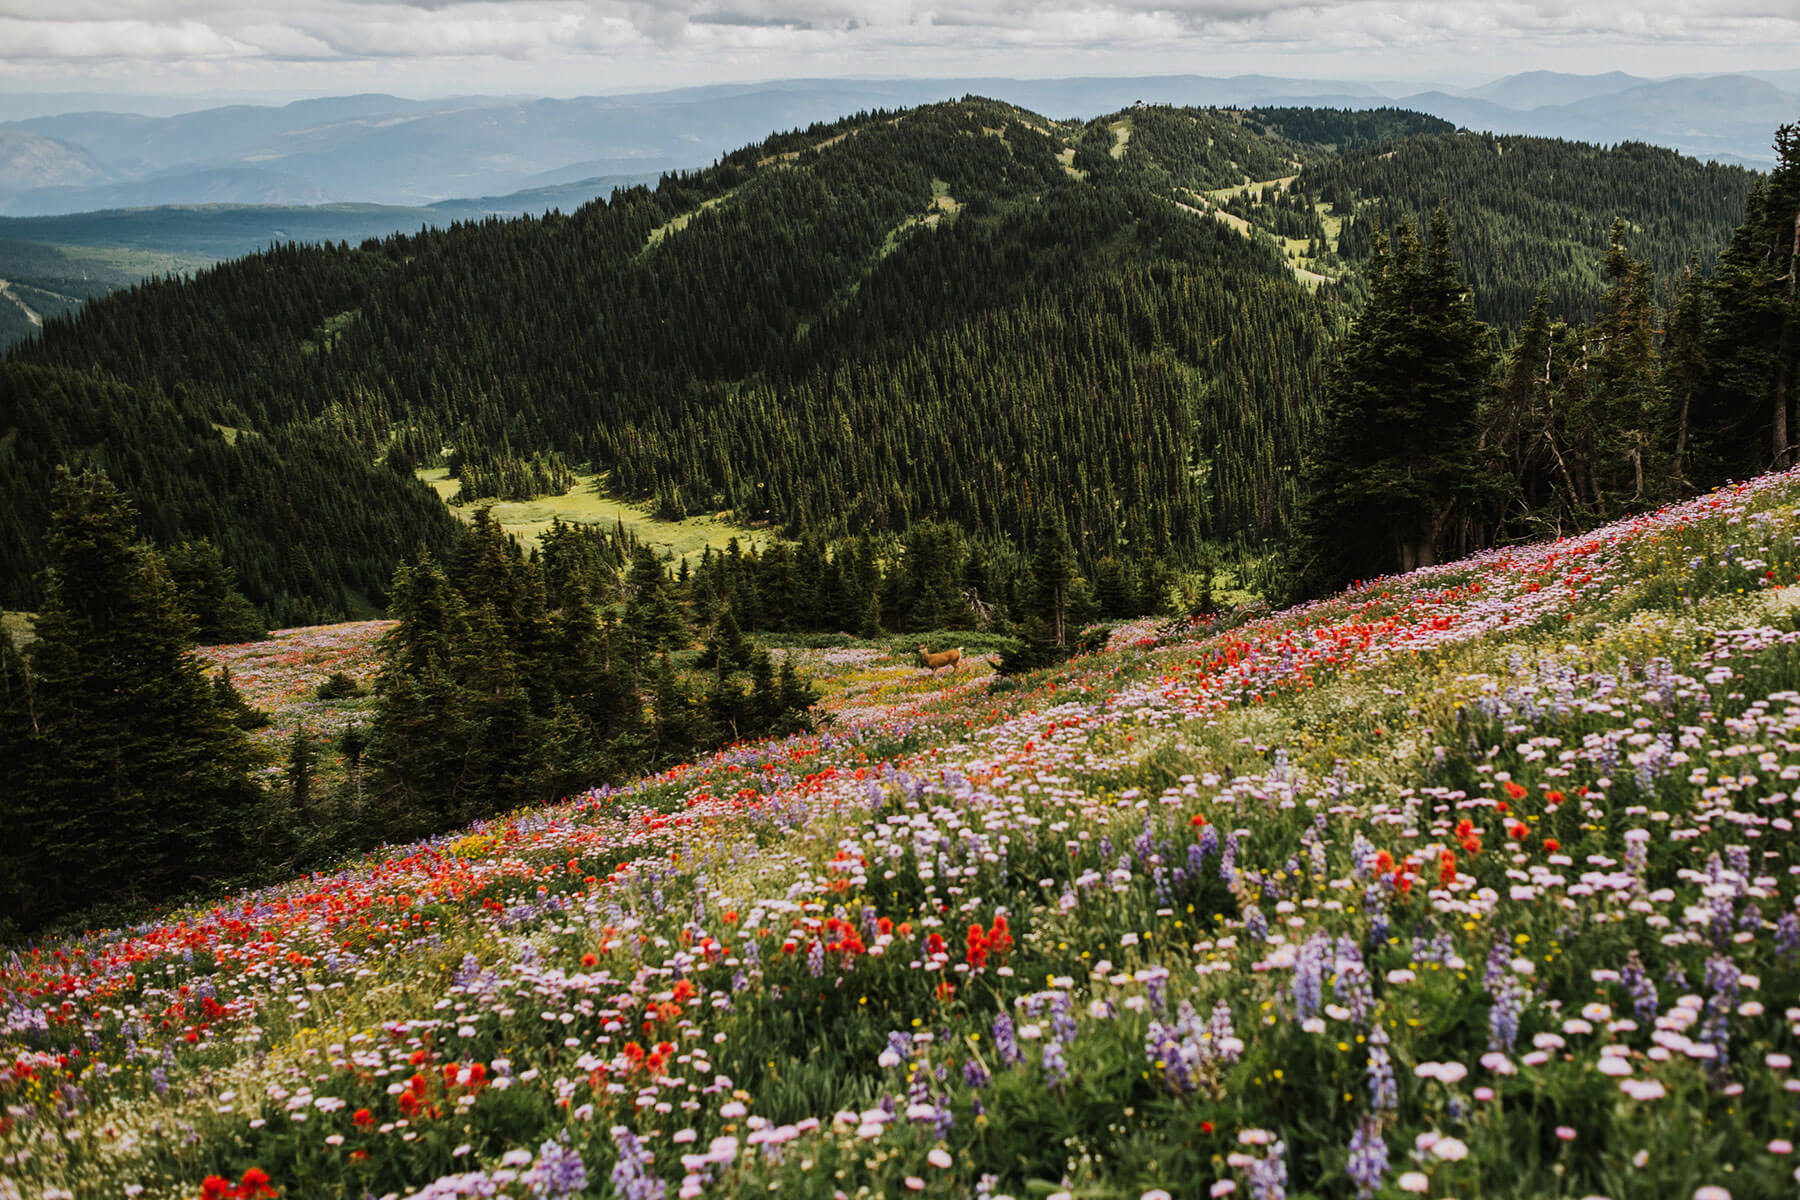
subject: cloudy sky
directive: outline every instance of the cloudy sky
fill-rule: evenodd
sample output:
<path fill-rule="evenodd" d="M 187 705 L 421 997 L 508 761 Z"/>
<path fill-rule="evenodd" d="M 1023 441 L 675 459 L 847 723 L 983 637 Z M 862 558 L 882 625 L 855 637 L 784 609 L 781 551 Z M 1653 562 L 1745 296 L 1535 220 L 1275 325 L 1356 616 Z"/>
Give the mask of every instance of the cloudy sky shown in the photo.
<path fill-rule="evenodd" d="M 708 82 L 805 76 L 994 74 L 1010 76 L 1264 73 L 1354 79 L 1400 79 L 1474 83 L 1512 71 L 1539 68 L 1588 73 L 1619 69 L 1644 76 L 1800 66 L 1800 0 L 960 0 L 621 0 L 169 0 L 0 0 L 0 90 L 316 94 L 377 90 L 417 96 L 474 92 L 573 95 Z"/>

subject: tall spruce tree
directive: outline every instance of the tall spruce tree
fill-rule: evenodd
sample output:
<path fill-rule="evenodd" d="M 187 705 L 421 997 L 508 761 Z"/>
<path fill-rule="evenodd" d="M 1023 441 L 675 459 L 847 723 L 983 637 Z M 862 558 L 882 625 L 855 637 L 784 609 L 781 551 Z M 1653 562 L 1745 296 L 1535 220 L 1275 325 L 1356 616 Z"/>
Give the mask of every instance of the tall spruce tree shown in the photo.
<path fill-rule="evenodd" d="M 196 641 L 201 645 L 229 644 L 258 640 L 266 636 L 266 628 L 254 607 L 238 589 L 235 574 L 225 562 L 217 546 L 208 539 L 195 542 L 183 542 L 169 549 L 164 556 L 170 576 L 174 581 L 184 604 L 194 619 Z"/>
<path fill-rule="evenodd" d="M 1707 358 L 1714 368 L 1697 409 L 1694 434 L 1702 452 L 1716 465 L 1713 475 L 1745 473 L 1795 462 L 1795 401 L 1800 398 L 1800 123 L 1784 125 L 1776 134 L 1777 166 L 1751 192 L 1744 219 L 1721 258 L 1710 288 L 1715 305 L 1707 341 Z"/>
<path fill-rule="evenodd" d="M 1066 644 L 1072 585 L 1075 579 L 1075 562 L 1067 531 L 1059 511 L 1053 509 L 1040 523 L 1036 532 L 1030 568 L 1035 604 L 1032 616 L 1043 623 L 1043 638 L 1059 648 Z"/>
<path fill-rule="evenodd" d="M 244 864 L 243 818 L 261 793 L 251 777 L 254 760 L 249 743 L 217 701 L 192 650 L 192 622 L 159 555 L 135 538 L 133 508 L 103 474 L 59 471 L 53 489 L 50 547 L 53 564 L 27 665 L 35 723 L 27 751 L 26 804 L 7 815 L 8 838 L 23 849 L 24 875 L 16 884 L 26 927 L 96 903 L 159 897 L 240 871 Z M 14 677 L 18 662 L 9 658 L 7 674 Z"/>
<path fill-rule="evenodd" d="M 1369 302 L 1344 340 L 1326 386 L 1321 425 L 1305 465 L 1292 585 L 1301 594 L 1322 594 L 1355 578 L 1408 570 L 1435 562 L 1471 541 L 1468 513 L 1484 490 L 1478 455 L 1478 411 L 1491 367 L 1490 337 L 1459 278 L 1452 252 L 1450 220 L 1441 206 L 1432 219 L 1428 245 L 1413 227 L 1401 223 L 1390 244 L 1378 246 Z"/>
<path fill-rule="evenodd" d="M 469 782 L 464 762 L 466 725 L 465 698 L 456 676 L 457 661 L 470 637 L 465 603 L 433 559 L 425 554 L 417 563 L 403 564 L 394 577 L 389 612 L 397 622 L 384 639 L 385 662 L 376 686 L 378 705 L 370 733 L 368 754 L 379 787 L 392 806 L 388 821 L 396 833 L 443 827 L 458 809 Z"/>

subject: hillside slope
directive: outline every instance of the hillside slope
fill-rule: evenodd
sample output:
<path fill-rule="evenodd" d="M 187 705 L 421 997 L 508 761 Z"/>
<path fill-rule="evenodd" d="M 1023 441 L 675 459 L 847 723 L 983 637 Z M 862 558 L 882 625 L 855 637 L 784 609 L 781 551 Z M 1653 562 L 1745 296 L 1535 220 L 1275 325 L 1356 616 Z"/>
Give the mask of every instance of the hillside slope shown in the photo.
<path fill-rule="evenodd" d="M 1791 1182 L 1793 1007 L 1800 1004 L 1791 779 L 1800 774 L 1799 474 L 1753 481 L 1578 538 L 1486 554 L 1218 630 L 1115 629 L 1111 649 L 1003 688 L 976 674 L 941 679 L 854 648 L 796 653 L 834 681 L 836 725 L 825 735 L 740 746 L 642 782 L 350 862 L 340 871 L 14 956 L 1 972 L 0 1171 L 27 1194 L 111 1195 L 128 1178 L 154 1197 L 192 1196 L 209 1174 L 293 1193 L 572 1195 L 616 1186 L 629 1195 L 1035 1194 L 1220 1195 L 1227 1179 L 1249 1194 L 1604 1196 L 1783 1195 Z"/>

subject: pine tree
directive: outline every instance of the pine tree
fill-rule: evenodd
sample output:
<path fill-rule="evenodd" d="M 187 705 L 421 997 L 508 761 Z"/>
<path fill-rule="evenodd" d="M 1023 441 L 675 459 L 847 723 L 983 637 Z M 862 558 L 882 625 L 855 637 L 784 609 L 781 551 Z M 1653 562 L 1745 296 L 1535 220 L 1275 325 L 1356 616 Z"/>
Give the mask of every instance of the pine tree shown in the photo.
<path fill-rule="evenodd" d="M 1670 468 L 1673 479 L 1684 486 L 1692 473 L 1689 450 L 1691 416 L 1696 399 L 1705 386 L 1706 368 L 1704 338 L 1709 319 L 1710 297 L 1695 257 L 1677 282 L 1674 297 L 1667 316 L 1662 352 L 1662 387 L 1672 409 L 1674 432 Z"/>
<path fill-rule="evenodd" d="M 32 677 L 8 630 L 0 626 L 0 827 L 10 832 L 0 840 L 0 940 L 9 940 L 20 933 L 9 914 L 22 913 L 27 903 L 26 879 L 34 867 L 29 858 L 33 842 L 28 832 L 35 824 L 38 805 L 30 788 L 37 773 L 36 758 L 41 749 Z"/>
<path fill-rule="evenodd" d="M 314 823 L 313 809 L 317 779 L 317 750 L 312 732 L 303 722 L 289 738 L 286 780 L 294 813 L 298 819 L 307 824 Z"/>
<path fill-rule="evenodd" d="M 196 642 L 201 645 L 231 644 L 259 640 L 266 636 L 266 628 L 255 609 L 238 589 L 235 574 L 225 563 L 219 550 L 209 539 L 196 542 L 183 542 L 167 551 L 164 556 L 169 573 L 179 591 L 183 604 L 194 619 Z"/>
<path fill-rule="evenodd" d="M 1075 577 L 1074 555 L 1059 512 L 1053 509 L 1037 528 L 1031 564 L 1031 574 L 1035 603 L 1033 613 L 1044 625 L 1046 639 L 1057 647 L 1065 646 L 1070 604 L 1070 589 Z"/>
<path fill-rule="evenodd" d="M 1623 221 L 1615 221 L 1604 268 L 1609 283 L 1603 315 L 1585 335 L 1590 351 L 1585 357 L 1593 460 L 1589 468 L 1597 511 L 1604 517 L 1613 515 L 1625 507 L 1657 499 L 1666 476 L 1662 450 L 1667 445 L 1668 421 L 1656 350 L 1656 313 L 1647 269 L 1625 253 Z"/>
<path fill-rule="evenodd" d="M 260 793 L 250 777 L 254 759 L 249 744 L 220 706 L 192 653 L 192 623 L 158 554 L 135 540 L 133 508 L 102 474 L 57 472 L 50 540 L 54 566 L 28 662 L 38 714 L 38 744 L 56 752 L 37 756 L 29 783 L 35 815 L 25 829 L 8 832 L 27 846 L 34 873 L 23 882 L 25 925 L 101 901 L 165 895 L 243 867 L 243 819 Z"/>
<path fill-rule="evenodd" d="M 1402 223 L 1390 247 L 1379 248 L 1370 299 L 1342 346 L 1327 385 L 1320 429 L 1306 463 L 1293 584 L 1299 592 L 1315 594 L 1341 586 L 1352 578 L 1414 569 L 1462 548 L 1466 537 L 1461 523 L 1482 487 L 1477 457 L 1477 413 L 1490 367 L 1489 337 L 1458 277 L 1451 249 L 1449 218 L 1441 206 L 1432 220 L 1429 246 L 1421 246 L 1417 231 Z"/>
<path fill-rule="evenodd" d="M 456 677 L 456 665 L 469 636 L 464 601 L 429 555 L 396 571 L 388 612 L 397 623 L 384 639 L 384 662 L 376 687 L 378 702 L 370 733 L 369 753 L 380 793 L 389 799 L 395 833 L 438 827 L 459 809 L 468 780 L 465 773 L 466 732 L 465 697 Z"/>
<path fill-rule="evenodd" d="M 1705 354 L 1712 368 L 1703 404 L 1697 405 L 1696 438 L 1723 473 L 1753 472 L 1768 467 L 1783 467 L 1794 461 L 1794 404 L 1800 393 L 1800 123 L 1785 125 L 1776 133 L 1777 164 L 1765 180 L 1755 186 L 1746 205 L 1745 218 L 1721 258 L 1710 288 L 1715 304 Z"/>
<path fill-rule="evenodd" d="M 627 579 L 628 600 L 625 619 L 627 629 L 638 648 L 636 661 L 680 646 L 685 641 L 686 629 L 663 566 L 650 547 L 640 545 L 635 552 Z"/>
<path fill-rule="evenodd" d="M 236 687 L 228 664 L 223 666 L 213 682 L 213 694 L 215 703 L 238 728 L 247 731 L 267 727 L 271 722 L 270 715 L 253 707 Z"/>

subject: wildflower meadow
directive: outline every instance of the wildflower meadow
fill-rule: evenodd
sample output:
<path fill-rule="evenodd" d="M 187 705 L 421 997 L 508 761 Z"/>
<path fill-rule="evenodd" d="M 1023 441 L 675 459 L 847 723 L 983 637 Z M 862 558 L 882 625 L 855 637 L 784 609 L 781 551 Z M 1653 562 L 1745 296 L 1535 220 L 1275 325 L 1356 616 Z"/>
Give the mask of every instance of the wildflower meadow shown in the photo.
<path fill-rule="evenodd" d="M 978 666 L 933 675 L 877 646 L 788 651 L 827 690 L 824 733 L 735 746 L 656 776 L 367 855 L 287 884 L 0 957 L 0 1197 L 863 1197 L 895 1195 L 1053 1197 L 1766 1197 L 1794 1195 L 1800 1175 L 1800 941 L 1794 823 L 1800 777 L 1800 473 L 1760 478 L 1586 534 L 1372 581 L 1312 606 L 1191 627 L 1146 620 L 1113 629 L 1109 648 L 1047 671 L 1005 680 Z"/>

